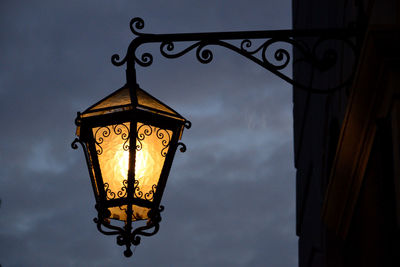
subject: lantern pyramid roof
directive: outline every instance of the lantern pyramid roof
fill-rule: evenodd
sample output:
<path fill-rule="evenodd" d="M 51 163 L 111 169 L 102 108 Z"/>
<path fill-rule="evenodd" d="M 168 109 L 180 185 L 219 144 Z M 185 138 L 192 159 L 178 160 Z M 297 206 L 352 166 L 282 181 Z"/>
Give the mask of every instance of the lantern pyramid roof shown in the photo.
<path fill-rule="evenodd" d="M 185 120 L 181 115 L 165 104 L 156 98 L 137 86 L 134 90 L 130 90 L 129 86 L 124 86 L 98 102 L 87 109 L 81 114 L 85 117 L 110 113 L 133 109 L 135 108 L 147 110 L 151 112 L 162 114 L 181 120 Z M 131 93 L 132 92 L 136 93 L 136 98 L 134 97 L 133 99 L 137 99 L 137 101 L 132 102 Z"/>

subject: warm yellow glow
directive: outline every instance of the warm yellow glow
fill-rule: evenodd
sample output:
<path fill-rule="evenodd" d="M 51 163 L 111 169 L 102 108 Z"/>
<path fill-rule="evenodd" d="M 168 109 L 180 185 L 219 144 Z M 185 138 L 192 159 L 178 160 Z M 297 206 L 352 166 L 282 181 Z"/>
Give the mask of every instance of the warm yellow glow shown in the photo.
<path fill-rule="evenodd" d="M 148 175 L 145 173 L 150 171 L 149 168 L 154 166 L 154 161 L 149 153 L 148 149 L 145 148 L 140 151 L 136 153 L 136 157 L 135 174 L 136 178 L 144 177 Z"/>
<path fill-rule="evenodd" d="M 126 192 L 124 182 L 127 178 L 127 173 L 129 166 L 129 142 L 128 135 L 130 123 L 126 123 L 123 125 L 112 125 L 105 127 L 94 128 L 93 131 L 94 137 L 97 143 L 96 145 L 96 149 L 98 153 L 98 158 L 107 198 L 111 199 L 123 197 Z"/>
<path fill-rule="evenodd" d="M 99 152 L 98 157 L 106 194 L 108 199 L 113 199 L 126 197 L 126 190 L 129 165 L 129 139 L 125 138 L 124 133 L 128 133 L 130 125 L 128 122 L 123 125 L 113 125 L 106 127 L 94 128 L 93 133 L 97 143 L 96 148 Z M 159 129 L 159 128 L 138 123 L 137 127 L 138 133 L 138 138 L 136 141 L 136 150 L 135 179 L 138 183 L 135 192 L 135 197 L 141 198 L 149 201 L 153 201 L 153 197 L 158 183 L 169 146 L 170 138 L 172 138 L 172 131 Z M 110 209 L 112 214 L 110 218 L 122 220 L 126 220 L 126 216 L 125 211 L 116 206 Z M 147 213 L 148 209 L 134 206 L 134 220 L 139 219 L 147 219 Z"/>
<path fill-rule="evenodd" d="M 159 158 L 156 153 L 150 154 L 149 146 L 144 146 L 141 150 L 136 152 L 135 178 L 139 181 L 140 185 L 151 189 L 152 185 L 158 183 L 158 177 L 156 177 L 161 171 L 163 160 L 160 156 Z M 129 151 L 119 150 L 115 152 L 115 157 L 111 160 L 109 165 L 114 164 L 116 165 L 115 171 L 120 173 L 113 178 L 115 178 L 122 182 L 123 178 L 127 177 L 128 170 L 129 164 Z M 150 145 L 152 145 L 157 147 L 155 141 Z M 143 193 L 147 193 L 146 189 Z"/>
<path fill-rule="evenodd" d="M 145 181 L 145 177 L 150 175 L 145 174 L 153 171 L 149 169 L 150 165 L 152 169 L 156 168 L 156 163 L 149 153 L 149 149 L 143 148 L 142 150 L 137 152 L 136 157 L 136 163 L 135 168 L 136 178 Z M 115 168 L 119 171 L 119 175 L 116 176 L 116 178 L 120 178 L 125 177 L 128 172 L 129 162 L 129 151 L 118 150 L 115 155 L 113 160 L 116 164 L 117 168 Z"/>
<path fill-rule="evenodd" d="M 152 201 L 154 190 L 153 186 L 157 185 L 160 177 L 166 154 L 168 150 L 168 145 L 172 136 L 172 132 L 168 130 L 162 130 L 156 127 L 143 125 L 139 123 L 137 128 L 138 130 L 138 139 L 136 143 L 139 148 L 136 153 L 135 179 L 140 183 L 138 185 L 143 195 L 138 197 Z M 140 134 L 145 134 L 143 140 L 139 140 L 142 135 Z"/>
<path fill-rule="evenodd" d="M 129 152 L 127 151 L 117 151 L 115 155 L 115 161 L 117 164 L 119 172 L 119 177 L 125 177 L 128 172 L 129 160 Z"/>

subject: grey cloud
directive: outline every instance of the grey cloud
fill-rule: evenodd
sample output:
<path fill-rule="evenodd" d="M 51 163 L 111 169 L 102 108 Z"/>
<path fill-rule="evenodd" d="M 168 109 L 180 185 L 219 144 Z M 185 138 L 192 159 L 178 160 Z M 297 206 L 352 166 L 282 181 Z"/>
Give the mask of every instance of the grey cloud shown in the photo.
<path fill-rule="evenodd" d="M 214 61 L 208 65 L 197 63 L 193 52 L 178 60 L 165 60 L 160 57 L 157 48 L 145 47 L 154 53 L 154 64 L 147 68 L 138 68 L 138 79 L 142 87 L 171 106 L 194 123 L 192 129 L 185 131 L 183 139 L 189 149 L 185 154 L 177 153 L 163 201 L 166 207 L 159 233 L 151 238 L 144 238 L 131 259 L 125 259 L 114 237 L 104 236 L 98 232 L 92 220 L 95 216 L 94 201 L 82 151 L 71 150 L 70 144 L 74 137 L 75 127 L 73 123 L 76 114 L 124 84 L 124 67 L 113 67 L 110 62 L 111 54 L 118 53 L 123 54 L 132 37 L 128 23 L 133 16 L 142 16 L 146 21 L 145 32 L 220 31 L 290 27 L 290 1 L 192 1 L 102 1 L 98 2 L 66 1 L 2 1 L 0 11 L 0 21 L 4 27 L 0 28 L 2 59 L 0 63 L 0 119 L 3 126 L 0 144 L 0 196 L 2 203 L 0 210 L 0 265 L 5 266 L 124 266 L 129 264 L 140 266 L 296 266 L 296 245 L 294 209 L 294 179 L 291 126 L 291 92 L 288 86 L 266 71 L 231 52 L 214 47 Z"/>

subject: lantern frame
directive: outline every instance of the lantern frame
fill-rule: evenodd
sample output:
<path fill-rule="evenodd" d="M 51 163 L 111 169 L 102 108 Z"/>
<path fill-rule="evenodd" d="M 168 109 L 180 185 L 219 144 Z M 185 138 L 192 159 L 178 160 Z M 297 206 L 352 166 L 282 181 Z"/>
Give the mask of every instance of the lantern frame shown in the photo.
<path fill-rule="evenodd" d="M 83 113 L 78 112 L 75 122 L 77 126 L 77 137 L 71 145 L 76 150 L 78 142 L 82 146 L 85 156 L 96 202 L 95 206 L 98 214 L 94 220 L 99 231 L 106 235 L 117 235 L 117 245 L 126 246 L 124 255 L 128 257 L 132 255 L 131 245 L 137 246 L 140 242 L 142 236 L 152 236 L 158 232 L 161 219 L 160 213 L 165 208 L 160 204 L 176 150 L 179 146 L 181 152 L 185 152 L 186 147 L 183 143 L 179 142 L 184 128 L 190 128 L 191 123 L 169 107 L 140 88 L 137 84 L 130 86 L 128 84 L 90 107 Z M 127 179 L 123 181 L 121 191 L 111 192 L 103 176 L 102 167 L 98 160 L 103 151 L 101 146 L 103 139 L 109 136 L 112 130 L 125 141 L 123 149 L 129 152 L 129 161 Z M 161 156 L 165 157 L 157 185 L 153 185 L 150 192 L 140 192 L 139 183 L 135 176 L 136 154 L 141 148 L 143 139 L 153 134 L 162 141 L 164 148 L 160 151 Z M 122 90 L 129 90 L 130 104 L 112 106 L 92 110 L 95 106 L 116 94 Z M 111 213 L 109 208 L 119 207 L 121 211 L 126 204 L 126 219 L 123 227 L 112 224 L 110 219 Z M 143 218 L 133 218 L 133 207 L 139 207 L 148 209 L 146 225 L 134 228 L 133 224 L 137 220 L 143 220 Z M 146 94 L 171 113 L 164 110 L 140 104 L 138 100 L 138 91 Z M 118 127 L 123 125 L 126 132 L 124 136 L 122 130 Z M 144 132 L 140 133 L 141 127 L 145 127 Z M 103 136 L 96 138 L 99 131 Z M 125 124 L 129 123 L 129 127 Z"/>

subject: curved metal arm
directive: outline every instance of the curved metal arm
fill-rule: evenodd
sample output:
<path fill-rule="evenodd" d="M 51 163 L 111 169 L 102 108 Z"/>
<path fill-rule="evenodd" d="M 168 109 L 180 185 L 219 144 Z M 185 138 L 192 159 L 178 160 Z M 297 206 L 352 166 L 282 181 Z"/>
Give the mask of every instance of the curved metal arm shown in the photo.
<path fill-rule="evenodd" d="M 112 63 L 117 66 L 127 63 L 127 82 L 134 80 L 135 74 L 135 63 L 141 66 L 146 67 L 151 65 L 153 61 L 153 57 L 151 53 L 147 52 L 137 55 L 136 50 L 142 45 L 146 43 L 160 43 L 160 51 L 163 56 L 167 58 L 178 58 L 194 50 L 198 61 L 204 64 L 210 63 L 213 58 L 213 53 L 209 47 L 212 46 L 221 46 L 233 51 L 251 60 L 297 88 L 313 93 L 330 93 L 346 86 L 351 83 L 356 68 L 357 56 L 357 49 L 355 42 L 357 31 L 351 28 L 347 29 L 325 29 L 303 30 L 279 30 L 224 32 L 196 33 L 166 34 L 150 34 L 138 32 L 144 28 L 144 21 L 140 18 L 133 18 L 130 23 L 130 28 L 132 32 L 137 37 L 132 40 L 129 46 L 125 57 L 120 60 L 120 55 L 114 54 L 111 58 Z M 295 63 L 304 63 L 308 64 L 313 68 L 322 72 L 333 69 L 338 62 L 338 51 L 332 48 L 327 48 L 321 53 L 320 49 L 324 43 L 330 41 L 340 41 L 344 46 L 348 47 L 353 54 L 354 62 L 351 74 L 339 84 L 329 88 L 315 88 L 300 83 L 294 80 L 282 71 L 288 66 L 291 61 L 291 54 L 286 48 L 275 48 L 277 44 L 284 44 L 289 45 L 298 51 L 302 56 L 296 59 Z M 175 46 L 176 42 L 192 42 L 188 47 L 180 51 L 176 51 Z M 296 38 L 304 38 L 308 37 L 316 39 L 311 47 Z M 254 46 L 252 41 L 258 39 L 266 39 L 261 45 Z M 233 40 L 241 40 L 240 45 L 235 45 L 229 42 L 227 42 Z"/>

